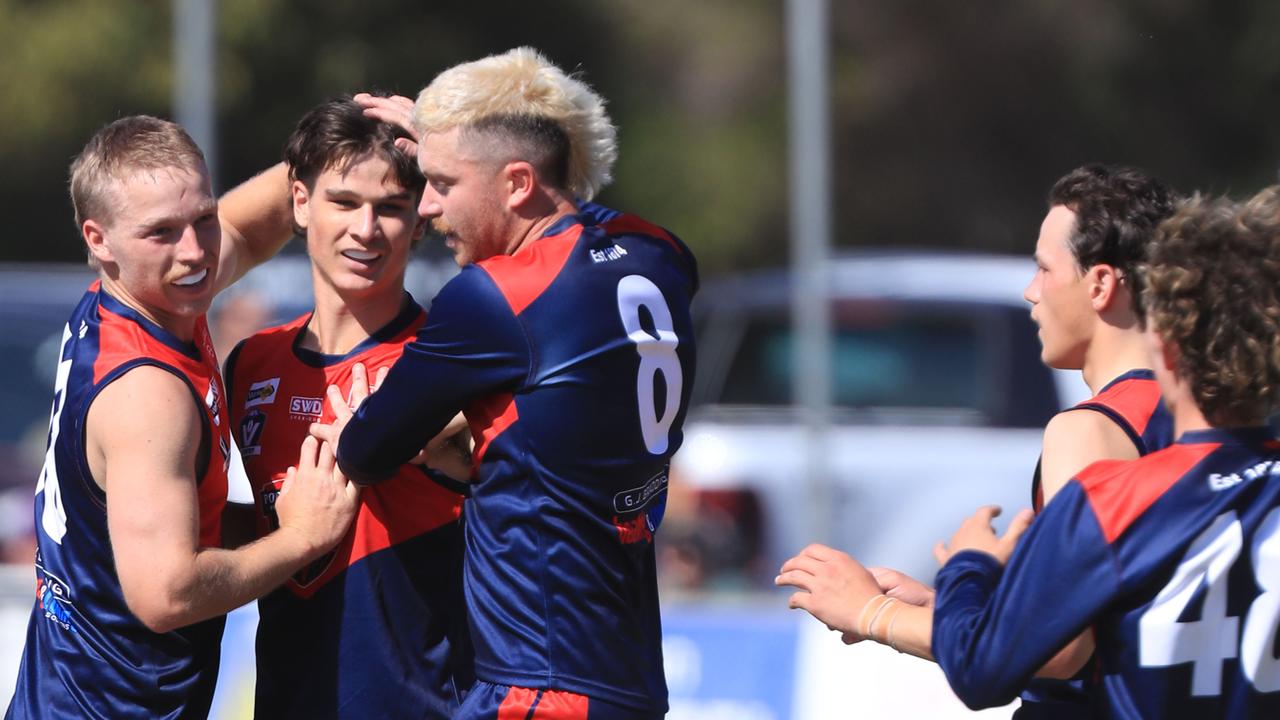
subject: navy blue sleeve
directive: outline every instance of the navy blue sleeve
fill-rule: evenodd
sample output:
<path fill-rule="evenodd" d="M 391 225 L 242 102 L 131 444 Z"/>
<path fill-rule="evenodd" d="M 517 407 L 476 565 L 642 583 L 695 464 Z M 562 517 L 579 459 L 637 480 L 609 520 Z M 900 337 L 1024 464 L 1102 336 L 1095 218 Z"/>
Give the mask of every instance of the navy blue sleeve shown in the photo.
<path fill-rule="evenodd" d="M 484 271 L 471 265 L 446 284 L 433 301 L 426 321 L 415 340 L 407 344 L 401 358 L 393 365 L 381 388 L 367 399 L 342 432 L 336 458 L 342 471 L 357 484 L 372 484 L 391 477 L 399 466 L 411 459 L 469 402 L 496 392 L 514 390 L 529 376 L 531 351 L 523 329 L 503 295 Z"/>
<path fill-rule="evenodd" d="M 932 651 L 957 696 L 972 710 L 1009 704 L 1025 687 L 1035 672 L 1087 626 L 1120 590 L 1120 578 L 1114 558 L 1079 482 L 1070 482 L 1024 534 L 1004 573 L 992 555 L 974 551 L 958 552 L 937 574 Z"/>

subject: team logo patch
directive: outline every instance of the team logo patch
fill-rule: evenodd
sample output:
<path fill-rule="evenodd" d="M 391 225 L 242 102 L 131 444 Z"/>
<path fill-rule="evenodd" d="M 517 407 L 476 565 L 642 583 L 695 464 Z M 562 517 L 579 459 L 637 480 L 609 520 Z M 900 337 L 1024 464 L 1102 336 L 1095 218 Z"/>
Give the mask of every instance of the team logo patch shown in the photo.
<path fill-rule="evenodd" d="M 245 457 L 256 456 L 261 453 L 261 438 L 266 419 L 266 414 L 259 410 L 254 410 L 247 413 L 242 419 L 240 425 L 240 446 L 241 455 Z"/>
<path fill-rule="evenodd" d="M 252 383 L 249 387 L 244 407 L 247 409 L 258 405 L 269 404 L 274 402 L 278 389 L 280 378 L 276 377 Z"/>
<path fill-rule="evenodd" d="M 45 569 L 38 561 L 36 565 L 37 575 L 36 593 L 38 604 L 46 619 L 50 620 L 67 631 L 78 632 L 74 624 L 72 594 L 70 587 L 67 583 Z"/>
<path fill-rule="evenodd" d="M 319 397 L 292 396 L 290 400 L 289 412 L 291 417 L 296 419 L 313 420 L 317 420 L 322 416 L 323 403 L 323 399 Z"/>

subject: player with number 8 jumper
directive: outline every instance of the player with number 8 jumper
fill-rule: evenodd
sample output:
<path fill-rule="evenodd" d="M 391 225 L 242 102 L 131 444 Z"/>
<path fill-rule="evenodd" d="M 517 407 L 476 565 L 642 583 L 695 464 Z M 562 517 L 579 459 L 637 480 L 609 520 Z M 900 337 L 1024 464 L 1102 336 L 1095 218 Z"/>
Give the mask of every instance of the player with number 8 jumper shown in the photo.
<path fill-rule="evenodd" d="M 1273 186 L 1240 206 L 1224 200 L 1193 199 L 1160 226 L 1145 268 L 1148 337 L 1157 380 L 1174 420 L 1176 444 L 1134 461 L 1100 461 L 1077 474 L 1035 520 L 1004 567 L 989 553 L 994 538 L 982 515 L 965 522 L 950 543 L 951 558 L 938 575 L 932 650 L 956 692 L 972 708 L 1009 703 L 1035 670 L 1081 630 L 1094 628 L 1102 690 L 1093 697 L 1100 716 L 1123 718 L 1280 717 L 1280 664 L 1275 651 L 1280 605 L 1280 447 L 1264 425 L 1280 389 L 1280 261 L 1280 191 Z"/>
<path fill-rule="evenodd" d="M 359 97 L 374 115 L 412 127 L 427 185 L 419 210 L 455 253 L 462 271 L 440 291 L 417 338 L 348 424 L 315 428 L 316 433 L 338 440 L 338 464 L 357 483 L 377 483 L 410 458 L 462 408 L 475 440 L 472 498 L 464 506 L 466 591 L 478 680 L 457 718 L 536 717 L 620 720 L 663 717 L 667 708 L 653 542 L 665 506 L 669 458 L 679 448 L 695 362 L 689 306 L 697 284 L 695 259 L 680 241 L 658 225 L 586 203 L 607 180 L 616 154 L 615 131 L 596 93 L 527 47 L 444 70 L 415 100 Z"/>

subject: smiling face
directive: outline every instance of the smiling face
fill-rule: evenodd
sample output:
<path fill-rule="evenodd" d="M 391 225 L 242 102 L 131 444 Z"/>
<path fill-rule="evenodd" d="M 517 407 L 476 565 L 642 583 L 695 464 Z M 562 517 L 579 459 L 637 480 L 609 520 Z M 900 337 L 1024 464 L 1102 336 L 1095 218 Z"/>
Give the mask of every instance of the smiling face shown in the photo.
<path fill-rule="evenodd" d="M 295 221 L 305 232 L 317 292 L 332 291 L 345 301 L 393 295 L 397 302 L 403 291 L 404 274 L 418 226 L 414 193 L 400 185 L 389 162 L 377 154 L 370 153 L 353 161 L 345 169 L 329 168 L 321 172 L 310 189 L 300 180 L 292 184 Z"/>
<path fill-rule="evenodd" d="M 1069 246 L 1070 237 L 1075 228 L 1076 214 L 1065 206 L 1057 205 L 1051 209 L 1042 224 L 1035 252 L 1037 267 L 1036 273 L 1024 292 L 1024 298 L 1032 305 L 1031 316 L 1039 327 L 1039 336 L 1042 343 L 1042 361 L 1048 366 L 1059 369 L 1083 369 L 1095 315 L 1090 302 L 1086 283 Z"/>
<path fill-rule="evenodd" d="M 444 236 L 446 245 L 455 253 L 455 261 L 462 266 L 508 252 L 511 241 L 507 210 L 501 200 L 505 195 L 500 169 L 469 152 L 460 139 L 460 130 L 455 128 L 447 132 L 425 134 L 419 145 L 418 162 L 427 182 L 418 211 L 419 215 L 431 223 L 432 229 Z"/>
<path fill-rule="evenodd" d="M 207 173 L 202 166 L 197 169 L 175 167 L 141 171 L 112 182 L 106 192 L 112 201 L 110 219 L 87 218 L 81 228 L 91 253 L 100 264 L 104 287 L 113 295 L 179 337 L 189 340 L 196 319 L 207 311 L 216 290 L 215 281 L 220 252 L 221 234 L 217 206 Z"/>

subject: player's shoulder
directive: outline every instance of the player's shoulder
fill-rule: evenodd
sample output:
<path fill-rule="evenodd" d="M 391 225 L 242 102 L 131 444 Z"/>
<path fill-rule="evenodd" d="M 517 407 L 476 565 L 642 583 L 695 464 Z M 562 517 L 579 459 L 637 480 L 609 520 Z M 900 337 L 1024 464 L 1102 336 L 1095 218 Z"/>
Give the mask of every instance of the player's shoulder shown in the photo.
<path fill-rule="evenodd" d="M 86 419 L 86 434 L 95 434 L 104 430 L 114 430 L 138 437 L 157 437 L 178 432 L 183 436 L 201 422 L 199 407 L 192 384 L 179 369 L 154 359 L 149 359 L 124 368 L 98 391 L 91 400 Z"/>
<path fill-rule="evenodd" d="M 1216 446 L 1203 444 L 1176 444 L 1133 460 L 1106 460 L 1093 463 L 1077 474 L 1076 478 L 1101 525 L 1108 542 L 1117 537 L 1163 495 L 1213 451 Z"/>
<path fill-rule="evenodd" d="M 1160 389 L 1152 371 L 1145 369 L 1137 369 L 1126 372 L 1109 383 L 1094 396 L 1077 404 L 1075 408 L 1108 410 L 1131 422 L 1149 416 L 1160 403 Z"/>

